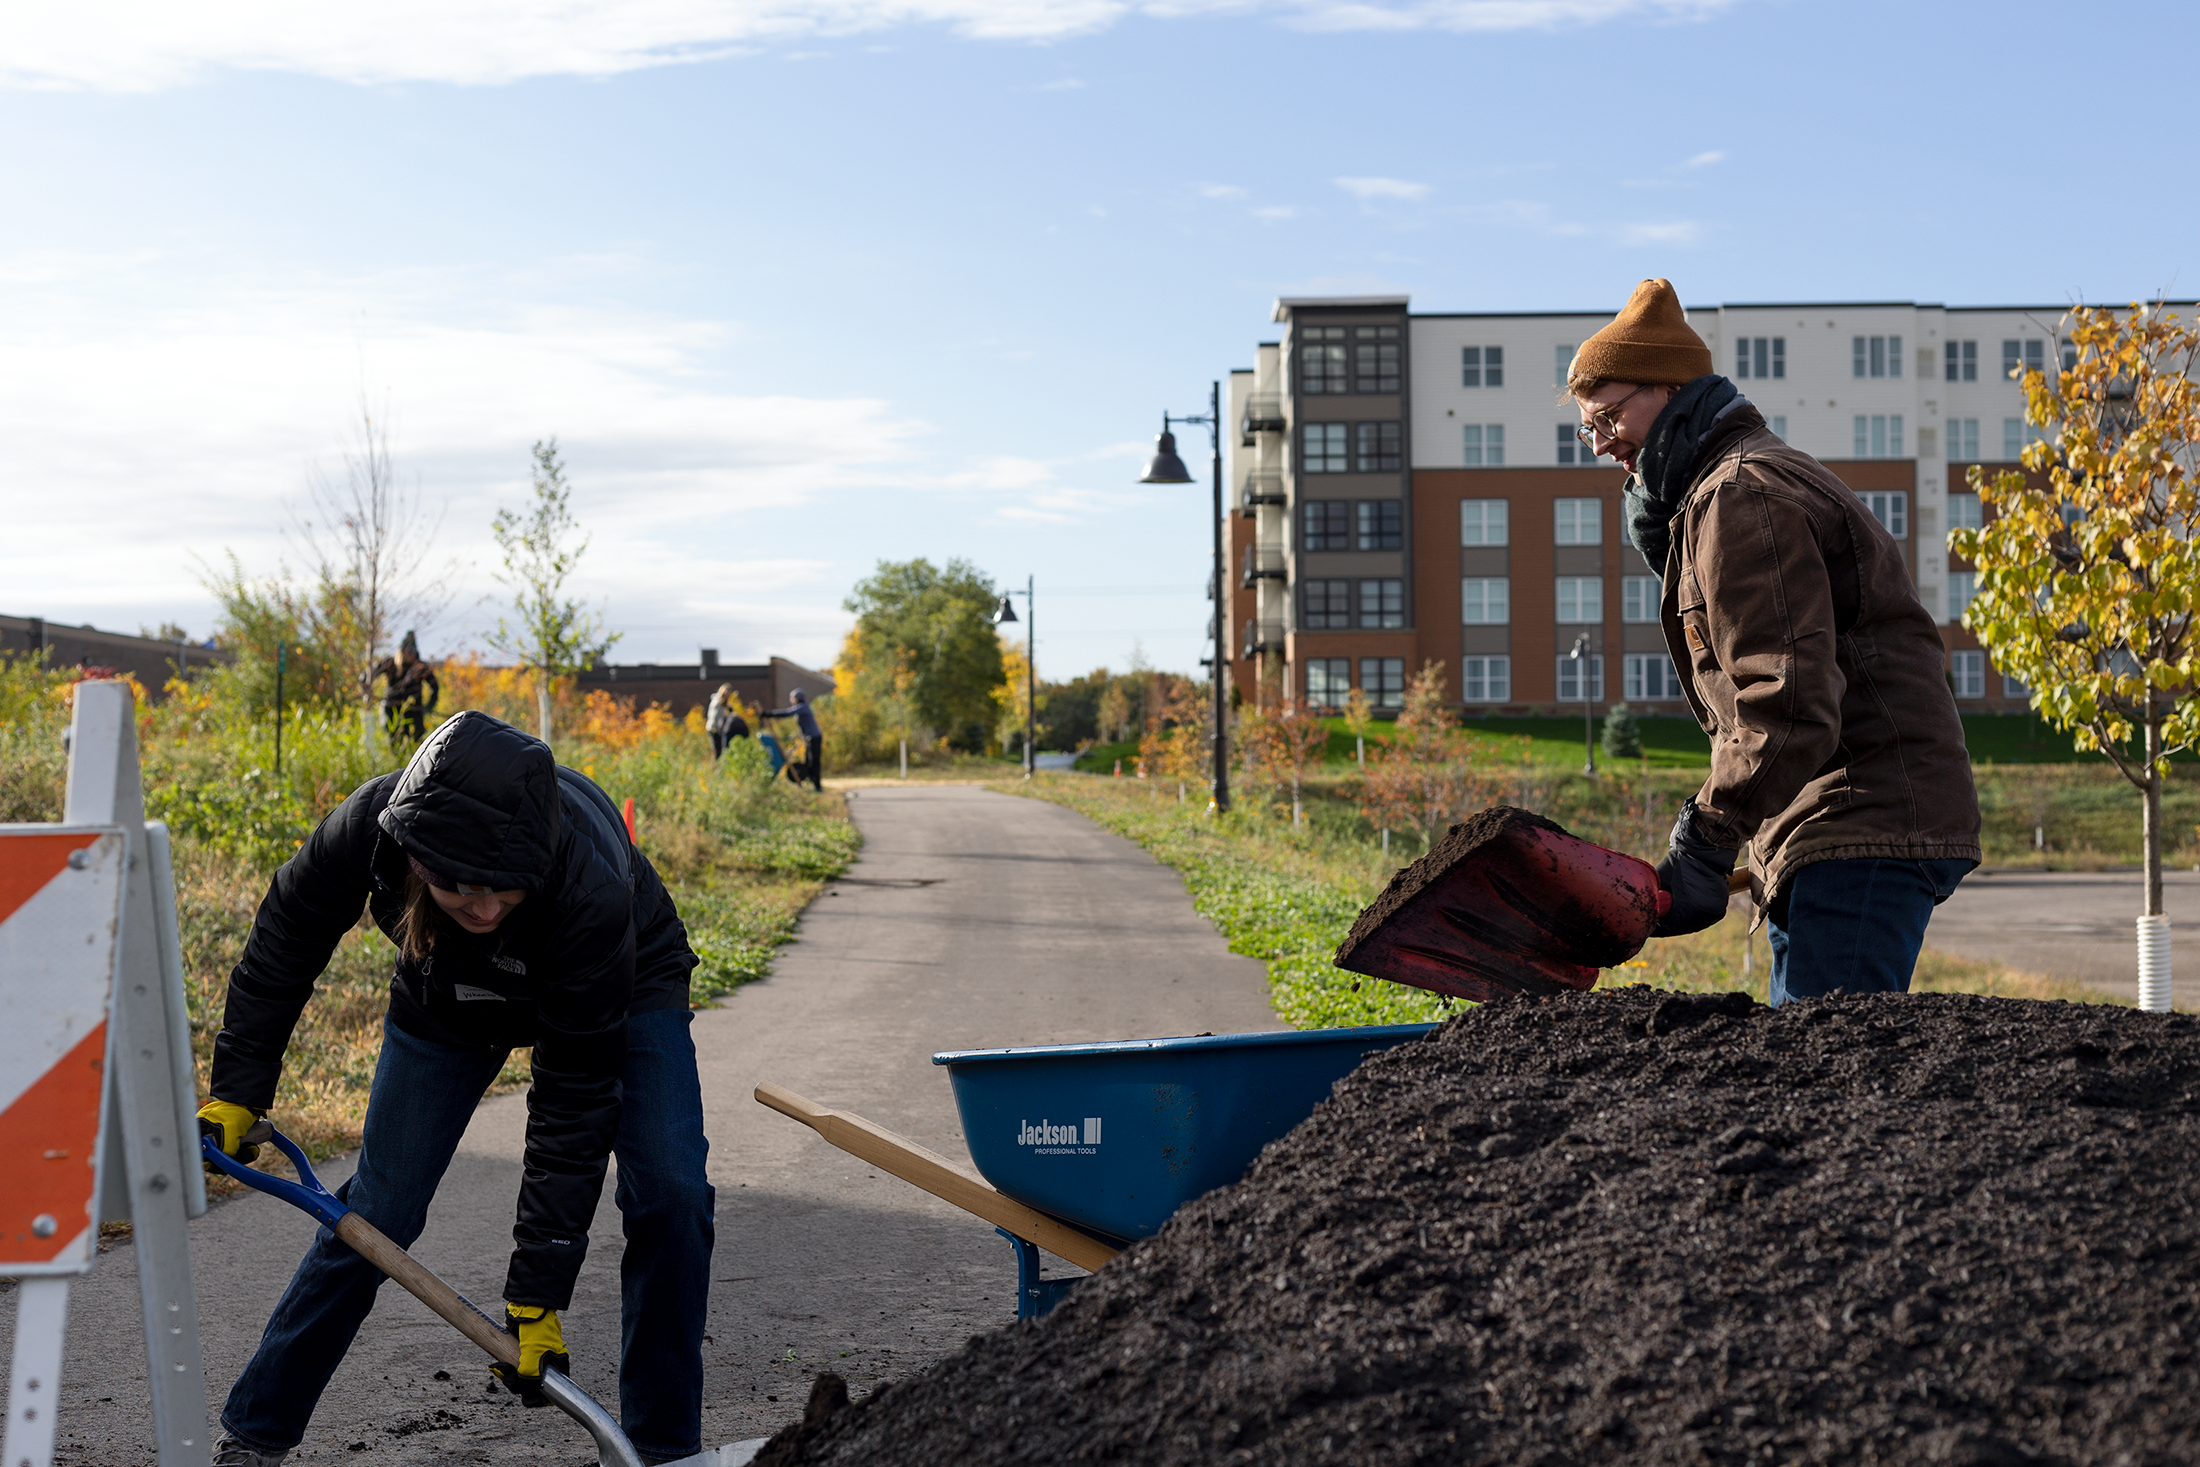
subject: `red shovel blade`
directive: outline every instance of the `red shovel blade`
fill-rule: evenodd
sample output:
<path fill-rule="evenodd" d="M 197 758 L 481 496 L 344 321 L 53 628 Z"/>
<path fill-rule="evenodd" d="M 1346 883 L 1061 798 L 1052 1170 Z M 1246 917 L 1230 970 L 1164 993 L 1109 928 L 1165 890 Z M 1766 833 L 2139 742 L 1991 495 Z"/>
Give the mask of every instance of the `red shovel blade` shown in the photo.
<path fill-rule="evenodd" d="M 1639 952 L 1671 897 L 1659 889 L 1654 867 L 1636 858 L 1579 839 L 1544 817 L 1509 807 L 1494 807 L 1452 827 L 1434 850 L 1402 871 L 1361 915 L 1334 959 L 1341 968 L 1478 1001 L 1504 995 L 1541 995 L 1592 988 L 1601 969 L 1625 962 Z"/>

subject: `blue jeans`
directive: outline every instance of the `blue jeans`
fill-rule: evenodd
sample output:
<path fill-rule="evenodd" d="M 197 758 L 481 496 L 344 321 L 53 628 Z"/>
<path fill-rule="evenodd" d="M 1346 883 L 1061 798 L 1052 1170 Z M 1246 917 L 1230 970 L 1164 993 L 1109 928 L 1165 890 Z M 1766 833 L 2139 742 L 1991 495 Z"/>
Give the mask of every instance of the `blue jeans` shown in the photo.
<path fill-rule="evenodd" d="M 623 1427 L 639 1452 L 669 1459 L 700 1452 L 701 1355 L 714 1233 L 714 1192 L 707 1182 L 699 1082 L 687 1010 L 662 1010 L 630 1017 L 615 1154 L 619 1165 L 615 1201 L 622 1215 L 620 1407 Z M 484 1092 L 502 1067 L 505 1052 L 450 1047 L 409 1035 L 386 1022 L 356 1173 L 337 1192 L 357 1213 L 404 1248 L 422 1233 L 430 1201 Z M 319 1229 L 222 1411 L 221 1425 L 233 1437 L 265 1452 L 300 1443 L 313 1410 L 369 1311 L 385 1276 L 325 1227 Z"/>
<path fill-rule="evenodd" d="M 1860 858 L 1816 862 L 1798 869 L 1768 912 L 1768 932 L 1772 958 L 1768 1000 L 1773 1007 L 1794 999 L 1841 993 L 1907 992 L 1932 909 L 1947 898 L 1975 864 L 1967 859 L 1907 860 Z"/>

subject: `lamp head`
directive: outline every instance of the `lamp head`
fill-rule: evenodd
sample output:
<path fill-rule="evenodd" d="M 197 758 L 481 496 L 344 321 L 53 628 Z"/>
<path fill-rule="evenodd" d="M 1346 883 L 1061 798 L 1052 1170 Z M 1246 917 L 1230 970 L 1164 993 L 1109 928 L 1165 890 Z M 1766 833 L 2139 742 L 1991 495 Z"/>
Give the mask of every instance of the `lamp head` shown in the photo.
<path fill-rule="evenodd" d="M 1195 481 L 1178 455 L 1174 435 L 1165 428 L 1158 438 L 1156 451 L 1144 475 L 1139 482 L 1150 484 L 1183 484 Z"/>
<path fill-rule="evenodd" d="M 995 625 L 1017 622 L 1019 619 L 1013 609 L 1010 596 L 1004 594 L 992 618 Z"/>

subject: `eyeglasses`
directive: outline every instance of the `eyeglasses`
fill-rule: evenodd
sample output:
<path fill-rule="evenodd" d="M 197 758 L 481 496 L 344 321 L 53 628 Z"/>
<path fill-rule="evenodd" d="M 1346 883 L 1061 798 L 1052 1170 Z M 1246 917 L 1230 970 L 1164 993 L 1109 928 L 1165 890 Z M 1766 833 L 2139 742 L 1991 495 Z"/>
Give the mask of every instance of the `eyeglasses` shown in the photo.
<path fill-rule="evenodd" d="M 1590 414 L 1587 422 L 1575 429 L 1577 440 L 1594 450 L 1594 435 L 1601 433 L 1605 438 L 1616 439 L 1619 435 L 1613 417 L 1631 398 L 1647 388 L 1646 384 L 1639 386 L 1616 402 L 1596 408 Z"/>

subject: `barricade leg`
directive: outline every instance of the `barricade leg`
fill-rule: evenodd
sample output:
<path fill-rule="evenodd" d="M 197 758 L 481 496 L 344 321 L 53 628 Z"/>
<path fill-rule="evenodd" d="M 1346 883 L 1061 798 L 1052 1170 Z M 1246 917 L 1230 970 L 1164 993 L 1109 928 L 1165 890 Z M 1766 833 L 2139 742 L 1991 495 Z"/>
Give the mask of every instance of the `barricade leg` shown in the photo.
<path fill-rule="evenodd" d="M 50 1467 L 54 1442 L 70 1280 L 66 1277 L 31 1277 L 21 1279 L 3 1458 L 8 1467 Z"/>

